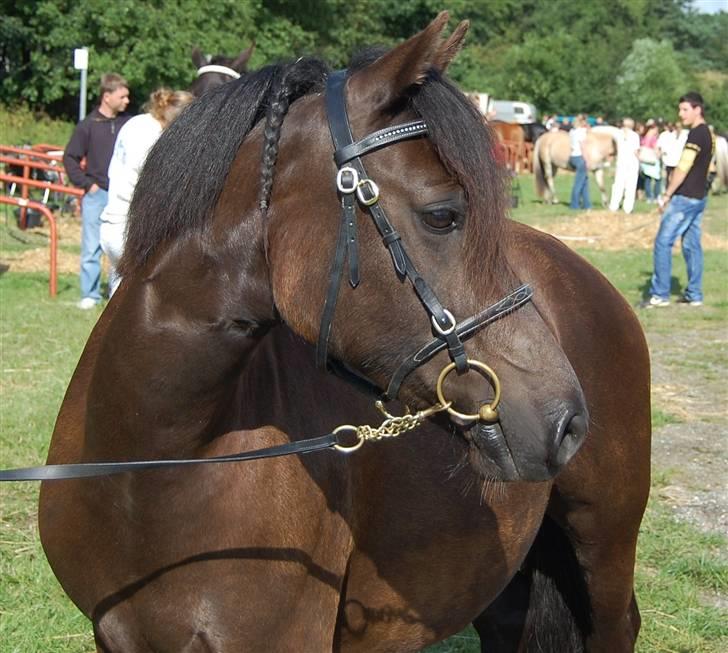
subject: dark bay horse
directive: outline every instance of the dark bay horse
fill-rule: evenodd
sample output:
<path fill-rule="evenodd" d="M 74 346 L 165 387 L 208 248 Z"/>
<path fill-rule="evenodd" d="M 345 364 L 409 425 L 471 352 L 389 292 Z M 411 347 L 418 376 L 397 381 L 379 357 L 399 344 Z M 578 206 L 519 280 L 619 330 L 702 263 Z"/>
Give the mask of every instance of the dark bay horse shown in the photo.
<path fill-rule="evenodd" d="M 630 308 L 599 273 L 558 241 L 505 218 L 504 175 L 493 159 L 493 138 L 470 103 L 441 75 L 461 46 L 467 24 L 443 41 L 444 13 L 422 32 L 382 56 L 361 59 L 344 78 L 313 59 L 264 69 L 208 93 L 171 125 L 150 154 L 135 195 L 122 269 L 123 281 L 89 339 L 60 410 L 48 462 L 207 457 L 305 438 L 344 423 L 376 423 L 376 414 L 367 395 L 314 367 L 313 342 L 327 360 L 374 387 L 389 388 L 401 362 L 435 336 L 441 350 L 405 375 L 396 395 L 415 410 L 433 405 L 444 365 L 456 367 L 443 389 L 459 414 L 439 412 L 414 433 L 343 456 L 332 451 L 225 466 L 214 465 L 42 484 L 39 529 L 48 560 L 65 591 L 93 623 L 98 651 L 413 651 L 445 638 L 475 619 L 485 650 L 631 651 L 640 626 L 632 583 L 636 539 L 649 488 L 649 364 L 642 331 Z M 532 284 L 533 299 L 484 322 L 484 307 L 500 305 L 523 280 Z M 473 371 L 487 360 L 485 378 Z M 347 280 L 331 293 L 340 272 Z"/>
<path fill-rule="evenodd" d="M 196 78 L 188 90 L 198 97 L 208 90 L 221 84 L 238 78 L 247 71 L 247 66 L 256 44 L 252 43 L 248 49 L 241 52 L 235 57 L 229 57 L 222 55 L 214 55 L 208 59 L 199 48 L 194 48 L 192 52 L 192 61 L 197 70 Z"/>

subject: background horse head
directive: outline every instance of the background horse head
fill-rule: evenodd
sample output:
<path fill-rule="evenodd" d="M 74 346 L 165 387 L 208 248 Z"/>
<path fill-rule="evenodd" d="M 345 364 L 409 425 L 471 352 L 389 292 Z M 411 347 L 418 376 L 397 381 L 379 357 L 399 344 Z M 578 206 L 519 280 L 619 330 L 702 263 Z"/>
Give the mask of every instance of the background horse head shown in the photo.
<path fill-rule="evenodd" d="M 537 194 L 547 202 L 558 204 L 553 178 L 556 173 L 557 169 L 571 169 L 569 163 L 571 148 L 568 132 L 559 131 L 545 133 L 538 138 L 534 147 L 533 158 L 534 181 Z M 600 191 L 602 205 L 606 207 L 607 201 L 603 172 L 604 166 L 616 154 L 615 133 L 617 128 L 609 126 L 598 126 L 590 129 L 584 142 L 583 147 L 589 161 L 589 170 L 593 172 Z"/>
<path fill-rule="evenodd" d="M 341 216 L 341 198 L 337 198 L 331 139 L 322 91 L 328 72 L 316 61 L 304 60 L 287 67 L 267 67 L 240 83 L 217 88 L 174 123 L 150 155 L 132 207 L 123 267 L 136 296 L 162 296 L 186 312 L 203 296 L 218 319 L 230 319 L 247 333 L 280 319 L 311 343 L 317 341 Z M 333 359 L 385 389 L 402 362 L 433 339 L 433 327 L 425 307 L 432 292 L 460 323 L 507 296 L 521 281 L 512 273 L 500 242 L 505 221 L 503 171 L 492 158 L 493 138 L 473 105 L 440 75 L 458 48 L 463 28 L 442 48 L 439 35 L 445 23 L 441 18 L 419 35 L 391 52 L 361 60 L 345 82 L 346 103 L 353 133 L 359 138 L 392 125 L 421 118 L 427 123 L 428 137 L 409 140 L 366 154 L 366 169 L 381 191 L 381 205 L 394 227 L 383 239 L 361 203 L 358 209 L 358 262 L 362 281 L 341 286 L 328 350 Z M 491 423 L 477 418 L 481 407 L 494 401 L 498 390 L 465 366 L 444 388 L 458 409 L 460 426 L 472 442 L 474 462 L 498 478 L 550 479 L 577 451 L 586 432 L 586 410 L 576 376 L 540 314 L 527 305 L 472 336 L 465 348 L 468 357 L 488 362 L 502 380 L 499 419 Z M 448 360 L 443 351 L 407 376 L 400 397 L 416 408 L 432 405 L 439 374 Z M 214 286 L 213 271 L 229 281 L 221 295 L 200 285 L 203 278 Z M 182 275 L 194 281 L 195 292 L 180 294 L 180 285 L 169 281 Z M 402 245 L 414 269 L 423 271 L 423 277 L 396 266 L 403 261 Z M 254 184 L 249 171 L 262 166 L 261 182 Z M 268 109 L 266 126 L 255 127 Z M 163 185 L 170 190 L 163 195 L 153 190 Z"/>
<path fill-rule="evenodd" d="M 190 92 L 198 97 L 208 90 L 219 85 L 238 78 L 247 71 L 247 65 L 255 47 L 254 41 L 248 49 L 243 51 L 236 57 L 229 57 L 222 55 L 215 55 L 207 58 L 198 47 L 194 48 L 192 52 L 192 60 L 197 70 L 197 76 L 189 88 Z"/>

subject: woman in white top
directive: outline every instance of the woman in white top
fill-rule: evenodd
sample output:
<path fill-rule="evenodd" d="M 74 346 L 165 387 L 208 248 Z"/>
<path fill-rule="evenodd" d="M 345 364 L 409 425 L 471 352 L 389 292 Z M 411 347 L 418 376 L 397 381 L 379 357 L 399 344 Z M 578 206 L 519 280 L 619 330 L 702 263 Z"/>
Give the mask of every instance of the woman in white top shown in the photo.
<path fill-rule="evenodd" d="M 165 88 L 160 88 L 152 93 L 143 108 L 147 112 L 131 118 L 121 129 L 116 140 L 108 171 L 109 181 L 108 202 L 101 216 L 100 239 L 102 249 L 110 260 L 109 285 L 109 296 L 113 294 L 121 281 L 115 270 L 123 250 L 127 218 L 130 202 L 140 173 L 148 153 L 163 131 L 195 97 L 186 91 L 175 91 Z"/>
<path fill-rule="evenodd" d="M 573 128 L 569 131 L 569 136 L 571 149 L 569 163 L 576 171 L 575 179 L 571 194 L 570 208 L 574 210 L 581 208 L 587 210 L 592 208 L 589 192 L 588 165 L 589 164 L 583 147 L 587 136 L 586 121 L 582 114 L 575 117 Z"/>
<path fill-rule="evenodd" d="M 617 144 L 616 170 L 609 207 L 611 211 L 617 211 L 622 201 L 625 213 L 631 213 L 634 206 L 640 166 L 639 158 L 640 142 L 639 136 L 634 130 L 634 120 L 625 117 L 622 122 L 622 129 Z"/>
<path fill-rule="evenodd" d="M 673 170 L 678 164 L 684 147 L 687 140 L 689 130 L 682 129 L 682 125 L 679 123 L 668 125 L 668 128 L 659 135 L 657 143 L 658 150 L 660 151 L 663 168 L 665 172 L 665 189 L 669 184 Z"/>

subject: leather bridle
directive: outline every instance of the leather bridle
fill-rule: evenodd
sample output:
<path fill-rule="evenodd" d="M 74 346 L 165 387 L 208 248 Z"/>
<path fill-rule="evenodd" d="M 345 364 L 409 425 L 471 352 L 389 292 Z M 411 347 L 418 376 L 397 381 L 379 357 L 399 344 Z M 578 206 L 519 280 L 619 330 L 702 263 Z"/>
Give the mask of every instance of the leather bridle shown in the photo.
<path fill-rule="evenodd" d="M 401 141 L 426 135 L 428 130 L 425 121 L 416 120 L 379 130 L 358 141 L 354 141 L 346 109 L 345 88 L 348 71 L 340 70 L 329 75 L 326 90 L 326 110 L 334 148 L 334 160 L 337 166 L 336 185 L 342 208 L 338 239 L 329 277 L 329 284 L 321 319 L 316 358 L 318 367 L 328 369 L 379 396 L 389 400 L 396 399 L 405 377 L 445 347 L 459 375 L 470 369 L 463 342 L 485 326 L 518 308 L 531 299 L 533 292 L 529 284 L 524 284 L 485 310 L 458 323 L 453 315 L 440 301 L 431 287 L 417 271 L 406 251 L 399 235 L 379 203 L 380 195 L 378 185 L 367 175 L 361 156 Z M 356 208 L 357 204 L 369 212 L 386 248 L 390 253 L 395 271 L 400 280 L 409 279 L 431 322 L 434 338 L 405 359 L 396 370 L 384 391 L 364 375 L 335 359 L 328 359 L 328 345 L 344 266 L 347 261 L 351 288 L 356 288 L 360 281 Z"/>
<path fill-rule="evenodd" d="M 440 374 L 437 383 L 438 403 L 417 413 L 400 416 L 390 415 L 378 401 L 377 406 L 387 419 L 379 427 L 342 425 L 325 435 L 266 448 L 213 458 L 74 463 L 4 470 L 0 470 L 0 481 L 55 480 L 96 477 L 135 471 L 191 465 L 229 463 L 333 449 L 343 453 L 355 451 L 365 442 L 395 437 L 418 426 L 436 412 L 446 411 L 465 420 L 498 420 L 496 408 L 500 395 L 500 386 L 496 373 L 480 361 L 467 359 L 463 342 L 485 326 L 524 305 L 534 295 L 530 285 L 524 284 L 482 311 L 458 323 L 452 313 L 445 308 L 426 281 L 420 276 L 406 252 L 399 235 L 379 204 L 379 190 L 375 182 L 368 177 L 360 157 L 379 148 L 427 134 L 425 121 L 418 120 L 379 130 L 358 141 L 353 140 L 345 105 L 346 71 L 338 71 L 328 76 L 326 106 L 335 151 L 334 158 L 338 168 L 336 183 L 342 206 L 341 224 L 322 317 L 317 349 L 317 365 L 326 367 L 356 385 L 384 398 L 395 399 L 406 376 L 446 347 L 452 361 Z M 395 371 L 385 392 L 364 375 L 335 359 L 329 359 L 327 349 L 344 265 L 348 260 L 349 282 L 354 289 L 360 281 L 356 211 L 357 202 L 368 210 L 391 256 L 399 280 L 409 279 L 431 322 L 435 337 L 405 358 Z M 461 375 L 473 367 L 488 375 L 495 387 L 495 398 L 475 415 L 459 414 L 443 396 L 443 381 L 453 368 Z"/>

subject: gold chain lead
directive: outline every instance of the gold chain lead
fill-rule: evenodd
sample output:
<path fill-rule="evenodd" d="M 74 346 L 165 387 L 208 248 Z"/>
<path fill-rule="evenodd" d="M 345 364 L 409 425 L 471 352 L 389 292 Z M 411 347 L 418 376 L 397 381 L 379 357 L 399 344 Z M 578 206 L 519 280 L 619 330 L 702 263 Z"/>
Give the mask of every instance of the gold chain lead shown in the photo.
<path fill-rule="evenodd" d="M 439 403 L 431 407 L 412 414 L 408 412 L 401 416 L 396 416 L 387 412 L 381 401 L 377 401 L 375 405 L 386 418 L 379 426 L 362 425 L 358 426 L 344 425 L 337 428 L 334 433 L 346 430 L 355 431 L 358 440 L 353 446 L 335 445 L 336 449 L 343 452 L 351 452 L 361 447 L 365 441 L 377 441 L 387 438 L 393 438 L 414 429 L 423 423 L 426 418 L 438 412 L 446 410 L 451 406 L 451 401 L 444 405 Z"/>

